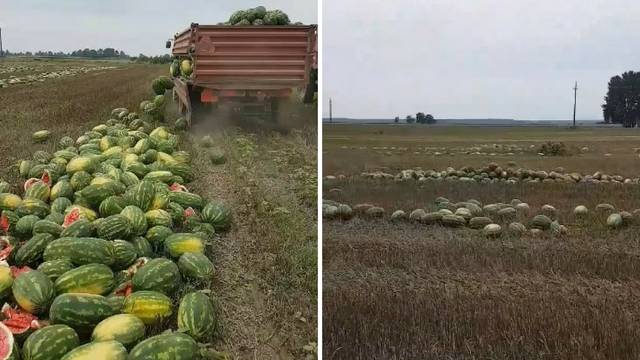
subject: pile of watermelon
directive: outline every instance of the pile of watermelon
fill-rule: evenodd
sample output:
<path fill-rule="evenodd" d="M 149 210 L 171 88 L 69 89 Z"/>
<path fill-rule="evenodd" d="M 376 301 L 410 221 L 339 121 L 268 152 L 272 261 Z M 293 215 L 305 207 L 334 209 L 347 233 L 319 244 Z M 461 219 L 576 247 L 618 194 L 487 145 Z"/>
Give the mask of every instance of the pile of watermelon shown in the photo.
<path fill-rule="evenodd" d="M 204 251 L 215 233 L 226 231 L 231 225 L 231 211 L 221 202 L 207 200 L 187 188 L 194 177 L 190 153 L 178 149 L 179 135 L 153 121 L 164 101 L 161 93 L 154 100 L 141 103 L 142 116 L 123 108 L 114 109 L 110 119 L 75 139 L 62 137 L 55 152 L 36 151 L 31 159 L 20 162 L 20 174 L 25 180 L 18 192 L 8 182 L 0 181 L 0 296 L 4 304 L 0 325 L 0 359 L 48 360 L 109 359 L 201 359 L 201 345 L 213 339 L 217 321 L 216 305 L 207 288 L 213 278 L 214 266 Z M 170 329 L 160 333 L 157 329 Z"/>
<path fill-rule="evenodd" d="M 288 25 L 291 23 L 288 15 L 282 11 L 277 9 L 275 10 L 268 10 L 262 6 L 258 6 L 258 7 L 237 11 L 232 14 L 227 22 L 222 25 L 235 25 L 239 26 L 260 25 Z"/>

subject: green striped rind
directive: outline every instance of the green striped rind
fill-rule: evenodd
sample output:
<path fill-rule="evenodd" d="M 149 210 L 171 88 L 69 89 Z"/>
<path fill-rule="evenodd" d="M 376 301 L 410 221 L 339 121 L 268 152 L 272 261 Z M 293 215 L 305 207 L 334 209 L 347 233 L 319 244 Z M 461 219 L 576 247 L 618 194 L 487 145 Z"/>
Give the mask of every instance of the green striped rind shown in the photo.
<path fill-rule="evenodd" d="M 52 211 L 44 220 L 50 221 L 56 224 L 61 225 L 63 224 L 64 220 L 64 215 L 61 213 Z"/>
<path fill-rule="evenodd" d="M 120 179 L 123 184 L 128 187 L 131 186 L 138 184 L 140 181 L 138 177 L 133 173 L 128 171 L 124 171 L 122 174 Z"/>
<path fill-rule="evenodd" d="M 198 235 L 190 233 L 178 233 L 170 235 L 166 238 L 164 244 L 165 250 L 171 257 L 175 258 L 179 258 L 183 254 L 189 252 L 197 252 L 202 253 L 204 250 L 204 243 L 202 239 Z"/>
<path fill-rule="evenodd" d="M 113 215 L 106 218 L 97 225 L 97 235 L 101 238 L 109 240 L 119 239 L 123 239 L 127 238 L 130 234 L 131 226 L 127 217 L 117 214 L 119 215 Z"/>
<path fill-rule="evenodd" d="M 68 226 L 61 232 L 60 237 L 88 237 L 94 235 L 95 228 L 88 219 L 80 218 Z"/>
<path fill-rule="evenodd" d="M 187 164 L 181 163 L 177 163 L 169 166 L 169 170 L 174 174 L 183 178 L 186 183 L 193 181 L 194 177 L 193 172 L 191 168 L 192 167 Z"/>
<path fill-rule="evenodd" d="M 219 231 L 223 230 L 227 230 L 230 226 L 231 222 L 231 212 L 224 204 L 216 202 L 210 202 L 202 209 L 201 216 L 202 220 L 214 226 L 215 230 Z"/>
<path fill-rule="evenodd" d="M 57 294 L 70 293 L 81 293 L 103 295 L 108 293 L 114 288 L 114 275 L 112 271 L 108 266 L 101 264 L 87 264 L 71 270 L 58 277 L 54 285 Z"/>
<path fill-rule="evenodd" d="M 73 174 L 70 179 L 70 186 L 71 184 L 73 190 L 76 191 L 82 190 L 85 187 L 89 185 L 92 178 L 92 177 L 88 172 L 82 171 L 80 171 Z"/>
<path fill-rule="evenodd" d="M 132 238 L 131 243 L 134 247 L 139 258 L 140 257 L 155 257 L 154 249 L 147 239 L 143 237 L 137 237 L 133 239 Z"/>
<path fill-rule="evenodd" d="M 120 214 L 128 219 L 130 224 L 131 228 L 132 235 L 141 235 L 145 233 L 147 229 L 147 221 L 144 213 L 141 209 L 134 205 L 129 205 L 124 208 Z"/>
<path fill-rule="evenodd" d="M 76 348 L 60 359 L 62 360 L 113 360 L 127 360 L 127 352 L 124 346 L 119 342 L 112 340 L 113 341 L 95 342 L 89 343 Z"/>
<path fill-rule="evenodd" d="M 31 239 L 24 243 L 16 252 L 14 256 L 14 260 L 17 265 L 29 265 L 33 266 L 38 263 L 41 259 L 46 248 L 54 239 L 53 235 L 45 233 L 34 235 Z"/>
<path fill-rule="evenodd" d="M 24 238 L 28 238 L 32 235 L 34 224 L 40 220 L 39 216 L 32 215 L 27 215 L 20 218 L 15 225 L 15 234 L 19 237 Z"/>
<path fill-rule="evenodd" d="M 125 199 L 120 196 L 110 196 L 105 199 L 100 203 L 99 208 L 99 212 L 102 217 L 107 217 L 113 215 L 119 214 L 125 206 Z"/>
<path fill-rule="evenodd" d="M 51 212 L 55 212 L 57 213 L 64 214 L 65 210 L 72 205 L 70 198 L 64 197 L 60 197 L 52 201 L 51 206 Z"/>
<path fill-rule="evenodd" d="M 74 193 L 73 189 L 69 181 L 65 180 L 60 180 L 52 186 L 50 193 L 50 199 L 53 200 L 63 197 L 68 198 L 73 198 Z"/>
<path fill-rule="evenodd" d="M 66 293 L 68 294 L 62 294 L 55 298 L 50 308 L 49 315 L 51 322 L 55 324 L 64 324 L 70 326 L 80 333 L 89 333 L 98 323 L 106 318 L 115 314 L 116 312 L 108 299 L 100 295 Z"/>
<path fill-rule="evenodd" d="M 93 207 L 99 206 L 102 201 L 107 198 L 111 196 L 115 195 L 115 188 L 108 183 L 104 183 L 102 184 L 95 184 L 89 185 L 80 191 L 80 195 Z"/>
<path fill-rule="evenodd" d="M 158 322 L 172 315 L 173 312 L 171 299 L 162 293 L 153 291 L 137 291 L 126 297 L 122 311 L 124 313 L 135 315 L 147 325 L 150 325 Z"/>
<path fill-rule="evenodd" d="M 169 333 L 167 334 L 161 334 L 144 340 L 134 347 L 130 353 L 128 360 L 148 360 L 152 359 L 191 360 L 199 358 L 199 347 L 195 341 L 188 335 L 180 333 Z"/>
<path fill-rule="evenodd" d="M 171 181 L 174 175 L 170 171 L 158 170 L 156 171 L 152 171 L 148 173 L 144 176 L 144 180 L 147 181 L 156 181 L 160 182 L 167 183 Z"/>
<path fill-rule="evenodd" d="M 184 214 L 184 210 L 185 210 L 180 204 L 173 202 L 169 202 L 166 208 L 169 213 L 170 214 L 173 221 L 173 222 L 178 224 L 183 223 L 185 219 Z"/>
<path fill-rule="evenodd" d="M 148 226 L 152 227 L 155 226 L 162 226 L 171 227 L 173 223 L 171 215 L 166 211 L 162 209 L 153 209 L 155 210 L 150 210 L 145 213 L 146 218 Z"/>
<path fill-rule="evenodd" d="M 25 199 L 36 199 L 44 202 L 48 201 L 50 194 L 50 189 L 48 185 L 41 181 L 38 181 L 34 183 L 25 191 L 24 196 Z"/>
<path fill-rule="evenodd" d="M 44 252 L 43 257 L 45 261 L 63 259 L 67 259 L 75 265 L 84 265 L 93 263 L 104 264 L 109 266 L 113 264 L 115 260 L 114 246 L 111 242 L 99 238 L 77 237 L 67 237 L 54 240 L 47 246 Z"/>
<path fill-rule="evenodd" d="M 50 213 L 50 209 L 48 204 L 40 200 L 31 198 L 32 199 L 24 199 L 18 206 L 15 211 L 19 216 L 34 215 L 38 216 L 40 219 L 45 217 Z"/>
<path fill-rule="evenodd" d="M 164 241 L 169 235 L 173 234 L 173 231 L 169 227 L 158 225 L 153 227 L 148 230 L 145 236 L 150 243 L 157 249 L 161 249 L 163 245 Z"/>
<path fill-rule="evenodd" d="M 192 252 L 188 252 L 181 255 L 178 261 L 178 266 L 182 275 L 186 278 L 203 281 L 212 280 L 214 272 L 214 266 L 207 256 L 202 253 Z"/>
<path fill-rule="evenodd" d="M 0 299 L 6 297 L 11 291 L 11 289 L 14 279 L 9 266 L 0 265 Z"/>
<path fill-rule="evenodd" d="M 34 235 L 36 234 L 45 233 L 50 234 L 58 238 L 64 229 L 61 225 L 49 220 L 40 220 L 35 223 L 32 231 Z"/>
<path fill-rule="evenodd" d="M 115 258 L 115 262 L 112 266 L 114 269 L 119 270 L 125 269 L 135 261 L 138 256 L 136 249 L 132 244 L 127 241 L 121 240 L 114 240 L 113 242 Z"/>
<path fill-rule="evenodd" d="M 145 334 L 145 324 L 137 317 L 130 314 L 118 314 L 105 319 L 98 324 L 93 331 L 91 339 L 95 342 L 114 340 L 119 342 L 126 347 L 129 347 L 141 340 Z"/>
<path fill-rule="evenodd" d="M 161 292 L 167 295 L 172 295 L 180 284 L 181 278 L 179 270 L 176 264 L 171 260 L 164 258 L 156 258 L 158 259 L 153 259 L 139 269 L 132 278 L 133 291 L 148 290 Z"/>
<path fill-rule="evenodd" d="M 126 296 L 120 295 L 110 295 L 106 297 L 109 304 L 114 312 L 115 313 L 121 313 L 124 305 L 125 297 Z"/>
<path fill-rule="evenodd" d="M 54 297 L 54 288 L 53 283 L 43 272 L 36 270 L 33 270 L 19 274 L 15 279 L 12 286 L 13 297 L 21 308 L 32 314 L 39 314 L 45 312 L 49 307 Z"/>
<path fill-rule="evenodd" d="M 147 211 L 149 209 L 152 202 L 155 194 L 155 190 L 153 182 L 144 180 L 139 183 L 140 184 L 135 185 L 130 193 L 130 197 L 129 204 L 134 205 L 143 210 L 143 211 Z"/>
<path fill-rule="evenodd" d="M 61 259 L 59 260 L 53 260 L 44 262 L 39 265 L 36 269 L 42 272 L 46 275 L 54 282 L 58 277 L 74 268 L 74 266 L 69 260 L 65 259 Z"/>
<path fill-rule="evenodd" d="M 77 333 L 70 327 L 66 325 L 50 325 L 35 331 L 25 340 L 22 350 L 22 360 L 57 360 L 61 358 L 70 351 L 79 346 L 80 342 Z"/>
<path fill-rule="evenodd" d="M 197 194 L 193 193 L 176 191 L 169 192 L 169 198 L 171 202 L 174 202 L 179 204 L 185 208 L 190 207 L 197 209 L 202 209 L 203 201 L 202 197 Z"/>
<path fill-rule="evenodd" d="M 213 304 L 207 295 L 201 292 L 192 292 L 184 296 L 180 303 L 177 317 L 178 329 L 185 332 L 197 340 L 203 340 L 211 337 L 217 325 L 216 314 Z"/>

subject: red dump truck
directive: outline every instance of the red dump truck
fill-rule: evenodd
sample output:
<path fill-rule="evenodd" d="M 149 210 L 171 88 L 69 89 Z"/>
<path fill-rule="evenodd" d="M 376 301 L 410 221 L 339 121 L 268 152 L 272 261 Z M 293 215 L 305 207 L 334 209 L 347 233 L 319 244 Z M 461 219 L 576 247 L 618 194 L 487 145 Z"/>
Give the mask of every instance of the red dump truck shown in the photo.
<path fill-rule="evenodd" d="M 254 114 L 259 113 L 266 114 L 277 120 L 279 101 L 291 96 L 294 91 L 303 95 L 303 102 L 311 102 L 317 89 L 317 25 L 258 26 L 201 25 L 194 23 L 187 29 L 174 35 L 172 49 L 173 56 L 178 59 L 191 59 L 193 72 L 188 78 L 181 76 L 173 77 L 174 85 L 173 95 L 179 109 L 190 123 L 195 108 L 202 106 L 216 107 L 223 103 L 229 104 L 234 113 Z M 171 41 L 167 41 L 167 48 L 171 47 Z"/>

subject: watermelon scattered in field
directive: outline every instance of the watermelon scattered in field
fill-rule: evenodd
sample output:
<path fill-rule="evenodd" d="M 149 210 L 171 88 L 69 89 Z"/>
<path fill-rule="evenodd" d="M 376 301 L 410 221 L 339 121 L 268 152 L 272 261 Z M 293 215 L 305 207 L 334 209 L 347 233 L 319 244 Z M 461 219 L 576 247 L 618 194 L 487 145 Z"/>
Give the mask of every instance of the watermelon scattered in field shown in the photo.
<path fill-rule="evenodd" d="M 37 131 L 32 134 L 32 138 L 34 142 L 39 143 L 44 142 L 48 140 L 51 134 L 52 133 L 48 130 L 39 130 L 41 131 Z"/>

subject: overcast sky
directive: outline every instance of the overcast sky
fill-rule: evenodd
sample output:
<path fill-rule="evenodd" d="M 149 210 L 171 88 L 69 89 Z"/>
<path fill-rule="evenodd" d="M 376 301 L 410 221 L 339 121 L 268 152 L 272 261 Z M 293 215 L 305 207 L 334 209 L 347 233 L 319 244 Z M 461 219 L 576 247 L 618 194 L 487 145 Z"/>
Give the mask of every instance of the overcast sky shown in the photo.
<path fill-rule="evenodd" d="M 292 21 L 300 21 L 304 23 L 317 23 L 317 0 L 192 0 L 186 1 L 164 0 L 24 0 L 15 1 L 0 0 L 0 26 L 2 30 L 4 48 L 13 51 L 61 50 L 66 52 L 82 48 L 100 48 L 111 47 L 122 50 L 131 55 L 142 53 L 149 55 L 157 55 L 166 53 L 165 42 L 177 32 L 185 29 L 193 22 L 204 24 L 214 24 L 228 20 L 233 11 L 262 5 L 269 9 L 278 8 L 287 13 Z"/>
<path fill-rule="evenodd" d="M 324 112 L 328 114 L 328 96 L 333 98 L 335 116 L 372 118 L 403 116 L 420 111 L 442 118 L 476 118 L 483 117 L 529 119 L 568 119 L 572 117 L 574 80 L 579 81 L 577 119 L 602 119 L 601 106 L 609 77 L 627 70 L 640 70 L 640 2 L 635 0 L 401 0 L 389 1 L 369 0 L 366 5 L 357 0 L 325 0 L 323 4 L 324 38 L 323 46 Z"/>

